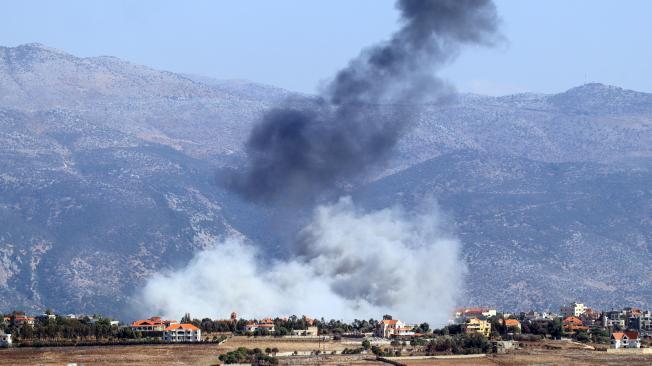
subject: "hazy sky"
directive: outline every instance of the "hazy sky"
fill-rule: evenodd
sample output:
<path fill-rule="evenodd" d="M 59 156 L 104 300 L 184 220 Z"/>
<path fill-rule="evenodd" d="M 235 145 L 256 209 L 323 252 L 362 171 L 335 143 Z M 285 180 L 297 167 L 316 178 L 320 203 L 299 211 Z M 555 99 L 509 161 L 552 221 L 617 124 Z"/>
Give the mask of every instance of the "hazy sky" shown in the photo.
<path fill-rule="evenodd" d="M 0 45 L 13 46 L 25 43 L 38 42 L 81 56 L 112 55 L 137 63 L 171 71 L 200 74 L 225 79 L 247 79 L 310 93 L 364 47 L 386 38 L 397 28 L 397 13 L 391 0 L 329 0 L 315 1 L 293 0 L 167 1 L 154 0 L 96 1 L 22 1 L 0 2 Z M 596 81 L 652 93 L 652 0 L 498 0 L 497 5 L 503 22 L 502 29 L 507 41 L 495 48 L 465 50 L 456 63 L 442 73 L 461 90 L 496 95 L 522 91 L 557 92 L 588 82 Z"/>

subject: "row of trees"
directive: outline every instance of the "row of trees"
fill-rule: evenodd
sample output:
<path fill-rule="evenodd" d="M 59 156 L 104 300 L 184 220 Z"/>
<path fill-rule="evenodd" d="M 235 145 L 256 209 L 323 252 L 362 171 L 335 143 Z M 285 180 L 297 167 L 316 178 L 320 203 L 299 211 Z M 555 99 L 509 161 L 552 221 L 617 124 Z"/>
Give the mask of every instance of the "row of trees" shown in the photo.
<path fill-rule="evenodd" d="M 491 345 L 487 339 L 481 335 L 477 334 L 458 334 L 454 335 L 439 336 L 431 340 L 419 339 L 411 341 L 411 346 L 415 347 L 427 355 L 446 354 L 473 354 L 486 353 L 490 351 Z M 400 356 L 404 347 L 406 346 L 405 342 L 392 341 L 391 347 L 382 348 L 378 346 L 371 346 L 367 343 L 362 345 L 364 349 L 370 349 L 373 354 L 383 357 Z"/>
<path fill-rule="evenodd" d="M 275 332 L 269 332 L 261 329 L 251 333 L 251 335 L 260 336 L 267 335 L 282 336 L 291 334 L 293 330 L 304 330 L 311 326 L 317 326 L 321 334 L 340 335 L 346 333 L 366 333 L 373 332 L 377 327 L 379 322 L 373 319 L 365 320 L 356 319 L 349 323 L 333 319 L 328 321 L 323 318 L 318 320 L 309 320 L 304 317 L 299 317 L 294 315 L 287 318 L 276 318 L 272 320 L 275 326 Z M 248 321 L 244 319 L 232 320 L 213 320 L 208 318 L 200 319 L 192 318 L 187 312 L 181 320 L 182 323 L 191 323 L 198 327 L 204 332 L 212 333 L 215 332 L 229 332 L 237 334 L 245 334 L 245 328 Z M 429 327 L 428 323 L 423 323 L 416 328 L 419 332 L 424 333 L 428 331 Z"/>
<path fill-rule="evenodd" d="M 270 352 L 264 353 L 260 348 L 250 349 L 241 347 L 233 351 L 219 355 L 219 360 L 227 364 L 238 364 L 267 365 L 274 365 L 278 364 L 278 359 L 268 354 Z"/>
<path fill-rule="evenodd" d="M 44 343 L 58 341 L 66 340 L 83 341 L 117 340 L 136 339 L 144 338 L 139 332 L 134 332 L 130 327 L 119 327 L 115 325 L 111 325 L 111 320 L 107 318 L 92 318 L 86 317 L 78 319 L 68 318 L 59 316 L 53 317 L 42 317 L 36 318 L 33 325 L 15 321 L 17 316 L 24 316 L 24 314 L 15 312 L 8 315 L 9 320 L 0 322 L 0 329 L 6 333 L 11 334 L 16 341 Z"/>

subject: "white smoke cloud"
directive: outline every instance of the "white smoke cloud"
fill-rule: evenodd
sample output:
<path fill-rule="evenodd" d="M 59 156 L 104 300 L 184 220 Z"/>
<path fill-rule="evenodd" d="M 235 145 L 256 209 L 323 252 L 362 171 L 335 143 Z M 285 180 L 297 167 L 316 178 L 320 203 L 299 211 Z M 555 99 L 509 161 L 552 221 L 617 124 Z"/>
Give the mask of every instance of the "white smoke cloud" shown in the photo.
<path fill-rule="evenodd" d="M 434 324 L 442 324 L 447 320 L 461 290 L 465 266 L 459 255 L 461 243 L 442 232 L 437 211 L 410 215 L 398 206 L 369 213 L 356 208 L 351 199 L 347 197 L 334 204 L 316 207 L 312 222 L 301 231 L 295 257 L 286 260 L 266 258 L 254 245 L 241 238 L 229 237 L 218 243 L 212 248 L 198 253 L 184 269 L 174 272 L 157 274 L 148 281 L 139 301 L 151 313 L 160 313 L 169 317 L 178 317 L 186 312 L 196 316 L 220 318 L 235 310 L 243 317 L 281 316 L 291 314 L 350 320 L 357 318 L 378 318 L 387 313 L 409 321 L 428 321 Z"/>

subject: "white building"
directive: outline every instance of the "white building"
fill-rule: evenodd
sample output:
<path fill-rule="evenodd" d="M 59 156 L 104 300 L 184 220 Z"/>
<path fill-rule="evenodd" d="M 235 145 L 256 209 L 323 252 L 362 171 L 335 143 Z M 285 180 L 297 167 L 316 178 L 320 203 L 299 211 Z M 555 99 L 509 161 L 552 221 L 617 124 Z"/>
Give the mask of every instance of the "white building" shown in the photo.
<path fill-rule="evenodd" d="M 257 330 L 266 331 L 271 333 L 275 331 L 275 325 L 272 319 L 268 318 L 264 319 L 259 322 L 248 322 L 245 326 L 245 331 L 248 332 L 254 332 Z"/>
<path fill-rule="evenodd" d="M 496 309 L 481 307 L 477 307 L 475 308 L 459 308 L 455 310 L 455 323 L 462 324 L 468 319 L 476 318 L 480 319 L 484 319 L 497 316 L 497 311 Z"/>
<path fill-rule="evenodd" d="M 296 336 L 317 336 L 318 334 L 318 327 L 314 326 L 310 326 L 306 328 L 308 329 L 296 329 L 292 330 L 292 334 Z"/>
<path fill-rule="evenodd" d="M 376 336 L 386 338 L 405 336 L 411 336 L 415 335 L 414 328 L 413 326 L 409 326 L 405 323 L 399 320 L 385 319 L 380 322 L 376 332 Z"/>
<path fill-rule="evenodd" d="M 102 320 L 107 319 L 109 325 L 112 326 L 119 326 L 119 321 L 117 320 L 113 320 L 105 318 L 97 318 L 93 317 L 88 319 L 91 324 L 96 324 L 97 322 Z"/>
<path fill-rule="evenodd" d="M 169 326 L 164 330 L 163 335 L 163 340 L 167 342 L 199 342 L 201 339 L 201 330 L 197 327 L 191 324 L 174 324 Z"/>
<path fill-rule="evenodd" d="M 626 329 L 626 324 L 623 312 L 619 311 L 609 311 L 604 313 L 603 312 L 603 317 L 602 322 L 604 327 L 614 328 L 621 329 Z"/>
<path fill-rule="evenodd" d="M 612 333 L 611 340 L 611 344 L 612 348 L 640 348 L 641 343 L 639 333 L 631 331 L 624 332 L 616 332 Z"/>
<path fill-rule="evenodd" d="M 2 331 L 0 331 L 0 347 L 8 347 L 12 345 L 12 336 L 11 334 L 7 334 Z"/>
<path fill-rule="evenodd" d="M 561 307 L 560 311 L 563 317 L 567 317 L 571 316 L 578 317 L 584 313 L 586 309 L 584 305 L 585 304 L 579 303 L 574 302 L 568 306 L 565 306 Z"/>

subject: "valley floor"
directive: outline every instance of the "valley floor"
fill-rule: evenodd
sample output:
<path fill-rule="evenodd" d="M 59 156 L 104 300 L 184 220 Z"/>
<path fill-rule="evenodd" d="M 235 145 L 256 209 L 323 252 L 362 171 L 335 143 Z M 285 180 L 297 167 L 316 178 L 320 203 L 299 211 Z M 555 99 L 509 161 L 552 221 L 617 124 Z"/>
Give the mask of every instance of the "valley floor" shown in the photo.
<path fill-rule="evenodd" d="M 256 340 L 237 337 L 219 345 L 214 344 L 178 345 L 148 345 L 126 346 L 41 348 L 24 348 L 0 349 L 0 365 L 65 365 L 71 363 L 89 365 L 142 365 L 146 366 L 189 365 L 205 366 L 218 364 L 217 355 L 241 346 L 252 348 L 277 347 L 282 352 L 304 351 L 324 347 L 324 343 L 289 340 L 260 339 Z M 509 366 L 532 365 L 576 365 L 581 366 L 604 365 L 628 365 L 639 366 L 652 364 L 652 354 L 613 354 L 602 351 L 557 346 L 561 348 L 549 347 L 550 343 L 536 342 L 525 348 L 510 353 L 470 359 L 429 359 L 411 360 L 401 359 L 400 362 L 408 366 L 455 366 L 488 365 Z M 318 357 L 308 356 L 279 357 L 280 365 L 364 365 L 373 366 L 380 365 L 389 366 L 390 364 L 372 360 L 368 360 L 370 356 L 354 355 L 327 355 Z M 343 349 L 348 345 L 337 342 L 326 342 L 326 349 L 330 351 Z"/>

